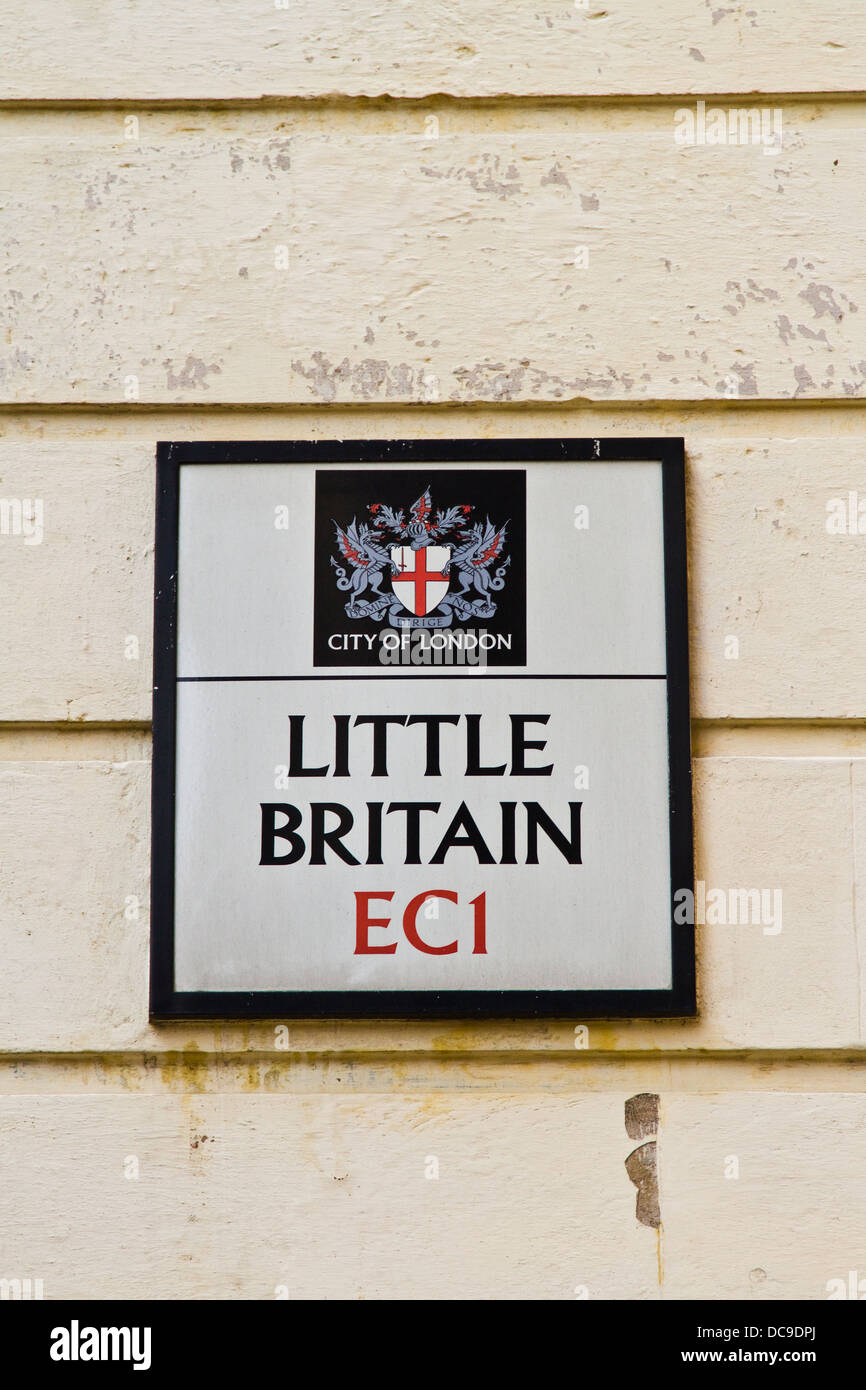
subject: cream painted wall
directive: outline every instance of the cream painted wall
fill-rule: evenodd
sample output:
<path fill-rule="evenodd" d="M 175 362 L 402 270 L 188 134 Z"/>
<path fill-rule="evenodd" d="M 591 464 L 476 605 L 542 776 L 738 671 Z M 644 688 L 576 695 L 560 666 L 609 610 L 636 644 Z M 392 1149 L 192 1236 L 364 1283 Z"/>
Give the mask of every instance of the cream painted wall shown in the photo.
<path fill-rule="evenodd" d="M 0 524 L 3 660 L 0 664 L 0 1166 L 1 1279 L 42 1278 L 46 1297 L 826 1298 L 828 1281 L 866 1270 L 866 1229 L 858 1186 L 866 1151 L 866 664 L 866 535 L 828 532 L 828 504 L 866 495 L 863 13 L 847 4 L 773 2 L 570 4 L 240 4 L 15 4 L 0 2 L 0 219 L 6 287 L 0 335 L 0 500 L 41 499 L 44 532 L 38 545 Z M 708 923 L 698 928 L 700 1017 L 693 1021 L 149 1025 L 146 996 L 154 442 L 159 439 L 621 435 L 683 433 L 687 448 L 697 875 L 708 887 L 781 889 L 782 930 Z M 676 144 L 677 110 L 719 107 L 781 111 L 782 146 Z"/>

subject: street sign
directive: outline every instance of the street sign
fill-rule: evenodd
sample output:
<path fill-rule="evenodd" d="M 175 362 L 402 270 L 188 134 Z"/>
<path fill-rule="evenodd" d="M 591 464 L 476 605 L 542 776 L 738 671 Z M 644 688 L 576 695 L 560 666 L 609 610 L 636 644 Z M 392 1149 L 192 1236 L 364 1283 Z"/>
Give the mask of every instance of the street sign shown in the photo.
<path fill-rule="evenodd" d="M 669 1016 L 695 1013 L 693 928 L 674 907 L 692 887 L 683 445 L 681 439 L 163 444 L 158 449 L 155 632 L 151 1016 L 155 1017 L 514 1017 Z"/>

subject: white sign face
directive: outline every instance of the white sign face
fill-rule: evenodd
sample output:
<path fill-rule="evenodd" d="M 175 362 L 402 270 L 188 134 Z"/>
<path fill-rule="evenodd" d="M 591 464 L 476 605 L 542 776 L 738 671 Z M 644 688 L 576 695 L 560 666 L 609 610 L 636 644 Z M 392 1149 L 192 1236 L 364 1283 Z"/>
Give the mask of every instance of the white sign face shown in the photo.
<path fill-rule="evenodd" d="M 160 446 L 157 551 L 152 1013 L 155 1017 L 680 1015 L 694 1012 L 691 842 L 682 441 L 566 441 Z"/>

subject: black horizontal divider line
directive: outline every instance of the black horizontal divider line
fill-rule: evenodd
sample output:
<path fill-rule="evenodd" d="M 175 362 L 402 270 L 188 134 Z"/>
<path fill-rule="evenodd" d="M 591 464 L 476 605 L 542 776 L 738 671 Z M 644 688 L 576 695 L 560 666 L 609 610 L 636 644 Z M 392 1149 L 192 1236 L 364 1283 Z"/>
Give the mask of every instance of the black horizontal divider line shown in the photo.
<path fill-rule="evenodd" d="M 381 673 L 369 674 L 365 671 L 353 674 L 330 675 L 232 676 L 180 676 L 176 678 L 178 683 L 326 681 L 425 679 L 438 679 L 438 673 L 427 672 L 407 673 Z M 668 680 L 667 675 L 658 673 L 612 674 L 606 673 L 585 675 L 564 673 L 537 674 L 533 673 L 504 673 L 492 672 L 479 677 L 482 679 L 538 680 Z M 449 679 L 478 679 L 479 672 L 443 673 L 443 677 Z"/>

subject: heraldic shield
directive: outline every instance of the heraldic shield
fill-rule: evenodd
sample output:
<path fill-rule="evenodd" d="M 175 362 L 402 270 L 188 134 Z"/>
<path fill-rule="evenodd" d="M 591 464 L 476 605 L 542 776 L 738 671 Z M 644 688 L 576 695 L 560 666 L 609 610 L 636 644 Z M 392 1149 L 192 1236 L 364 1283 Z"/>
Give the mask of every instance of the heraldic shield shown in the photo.
<path fill-rule="evenodd" d="M 448 592 L 450 580 L 445 571 L 450 561 L 452 548 L 448 546 L 430 545 L 417 549 L 402 545 L 389 548 L 394 571 L 391 577 L 391 584 L 394 594 L 408 611 L 417 617 L 424 617 L 435 609 Z"/>

